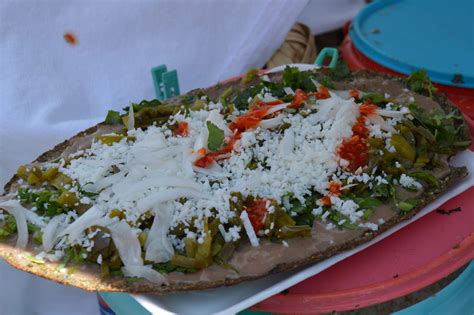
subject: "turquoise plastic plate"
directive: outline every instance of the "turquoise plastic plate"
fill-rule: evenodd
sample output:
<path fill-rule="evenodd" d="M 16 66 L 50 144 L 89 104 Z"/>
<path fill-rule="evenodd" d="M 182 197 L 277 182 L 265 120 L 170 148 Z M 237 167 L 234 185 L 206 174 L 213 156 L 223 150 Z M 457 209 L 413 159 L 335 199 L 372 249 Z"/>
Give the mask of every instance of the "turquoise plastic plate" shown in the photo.
<path fill-rule="evenodd" d="M 400 73 L 408 74 L 420 68 L 425 68 L 429 76 L 433 81 L 444 84 L 470 88 L 474 88 L 474 0 L 379 0 L 367 6 L 354 18 L 350 31 L 351 38 L 356 48 L 367 57 L 384 66 Z"/>

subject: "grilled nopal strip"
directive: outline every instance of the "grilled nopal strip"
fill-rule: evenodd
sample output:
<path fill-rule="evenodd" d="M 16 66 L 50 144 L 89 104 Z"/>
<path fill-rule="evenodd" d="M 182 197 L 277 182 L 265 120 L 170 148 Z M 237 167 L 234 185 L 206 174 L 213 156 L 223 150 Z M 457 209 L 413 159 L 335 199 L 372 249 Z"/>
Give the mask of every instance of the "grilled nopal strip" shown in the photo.
<path fill-rule="evenodd" d="M 245 280 L 254 279 L 270 273 L 288 270 L 304 264 L 324 259 L 338 252 L 355 246 L 366 241 L 399 222 L 412 216 L 426 204 L 447 188 L 454 181 L 466 175 L 465 168 L 452 168 L 447 165 L 447 158 L 458 150 L 450 150 L 436 157 L 438 165 L 430 172 L 436 175 L 434 179 L 422 171 L 426 158 L 422 152 L 413 153 L 410 143 L 404 140 L 412 136 L 405 137 L 387 144 L 374 141 L 370 147 L 380 149 L 386 146 L 404 157 L 399 162 L 401 169 L 417 163 L 418 168 L 411 172 L 411 179 L 403 178 L 406 186 L 414 191 L 399 188 L 395 192 L 386 187 L 377 187 L 377 197 L 358 198 L 357 193 L 353 197 L 358 203 L 367 205 L 367 212 L 363 214 L 371 220 L 366 222 L 378 225 L 378 230 L 356 227 L 337 211 L 326 211 L 322 213 L 305 211 L 304 205 L 312 204 L 316 210 L 324 196 L 314 193 L 304 204 L 290 195 L 286 196 L 285 202 L 290 202 L 298 225 L 311 224 L 316 216 L 311 236 L 286 239 L 283 244 L 278 238 L 284 232 L 274 233 L 270 240 L 260 239 L 259 247 L 253 247 L 245 241 L 240 243 L 225 264 L 217 265 L 201 259 L 196 263 L 196 248 L 192 250 L 192 241 L 186 249 L 187 256 L 193 256 L 194 262 L 176 256 L 175 261 L 185 267 L 161 264 L 155 268 L 161 271 L 169 284 L 165 286 L 144 280 L 128 280 L 109 272 L 109 277 L 102 279 L 103 270 L 95 264 L 80 264 L 72 275 L 65 273 L 56 264 L 32 262 L 30 256 L 18 255 L 18 250 L 14 250 L 15 237 L 8 238 L 0 246 L 0 255 L 13 265 L 19 268 L 53 280 L 90 290 L 142 292 L 168 292 L 206 288 L 237 283 Z M 387 99 L 395 99 L 404 104 L 410 103 L 414 100 L 418 106 L 429 110 L 442 108 L 446 113 L 460 114 L 447 100 L 435 94 L 434 99 L 406 91 L 403 82 L 395 78 L 365 72 L 349 74 L 344 78 L 336 80 L 330 76 L 318 73 L 318 80 L 338 90 L 354 90 L 372 92 L 357 96 L 373 103 Z M 124 126 L 108 125 L 102 123 L 85 131 L 42 155 L 35 161 L 42 163 L 64 157 L 88 146 L 93 138 L 101 137 L 112 132 L 120 132 Z M 236 81 L 210 88 L 191 92 L 188 96 L 207 95 L 210 99 L 224 103 L 233 101 L 240 106 L 246 102 L 245 97 L 238 94 L 240 88 L 250 87 L 258 82 L 254 81 L 245 87 L 241 81 Z M 461 128 L 464 123 L 461 119 L 456 119 L 450 128 L 460 129 L 459 151 L 470 141 L 468 133 Z M 384 198 L 384 194 L 403 195 L 403 200 L 391 201 L 380 203 L 377 198 Z M 166 102 L 164 110 L 175 111 L 168 104 L 176 104 L 193 98 L 180 97 Z M 6 193 L 14 192 L 18 187 L 17 175 L 7 185 L 5 189 Z M 66 193 L 56 197 L 67 206 L 74 201 L 71 196 Z M 332 228 L 320 219 L 325 214 L 325 219 L 341 228 Z M 273 82 L 281 79 L 281 72 L 269 76 Z M 36 255 L 37 251 L 31 243 L 26 252 Z M 417 191 L 414 186 L 421 183 L 430 188 Z M 303 86 L 309 82 L 291 82 L 296 90 L 299 84 Z M 431 125 L 426 127 L 442 130 L 443 126 Z M 114 142 L 118 139 L 108 137 L 101 140 Z M 201 246 L 199 251 L 201 255 L 208 250 Z M 210 234 L 219 235 L 217 231 L 208 230 Z M 121 217 L 120 211 L 115 211 L 114 216 Z M 411 132 L 401 128 L 400 134 Z M 292 218 L 279 220 L 288 223 Z M 388 171 L 392 165 L 383 165 Z M 35 178 L 36 174 L 30 178 L 34 184 Z M 194 106 L 202 106 L 195 100 Z M 139 119 L 134 123 L 147 122 Z M 108 233 L 106 228 L 99 233 Z M 441 141 L 452 141 L 448 137 Z M 394 206 L 399 212 L 392 211 Z M 99 257 L 94 254 L 94 261 Z M 390 158 L 395 160 L 394 153 Z M 270 228 L 269 224 L 262 228 Z M 257 263 L 265 260 L 265 264 Z"/>

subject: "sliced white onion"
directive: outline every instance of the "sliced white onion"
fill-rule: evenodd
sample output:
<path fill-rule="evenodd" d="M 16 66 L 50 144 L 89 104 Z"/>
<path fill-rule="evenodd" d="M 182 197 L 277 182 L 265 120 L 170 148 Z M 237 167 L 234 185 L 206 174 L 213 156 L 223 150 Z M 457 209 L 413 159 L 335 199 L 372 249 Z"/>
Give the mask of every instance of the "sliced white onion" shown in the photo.
<path fill-rule="evenodd" d="M 318 112 L 316 113 L 314 118 L 317 122 L 335 118 L 336 115 L 341 105 L 341 100 L 339 97 L 335 96 L 336 97 L 326 98 L 328 99 L 317 100 L 316 105 L 317 110 L 318 108 Z"/>
<path fill-rule="evenodd" d="M 295 94 L 293 89 L 290 87 L 284 87 L 283 89 L 287 95 L 293 95 Z"/>
<path fill-rule="evenodd" d="M 124 172 L 120 172 L 100 179 L 95 183 L 86 185 L 87 191 L 90 192 L 96 193 L 102 190 L 103 189 L 108 187 L 119 182 L 124 178 Z"/>
<path fill-rule="evenodd" d="M 400 111 L 388 110 L 381 109 L 377 109 L 377 114 L 381 115 L 382 116 L 389 117 L 393 118 L 402 117 L 406 114 L 410 112 L 409 111 L 406 107 L 402 107 Z"/>
<path fill-rule="evenodd" d="M 183 149 L 182 154 L 182 159 L 181 164 L 182 168 L 183 176 L 187 177 L 192 178 L 194 173 L 193 170 L 193 163 L 190 159 L 190 153 L 191 155 L 190 149 L 186 148 L 187 149 Z"/>
<path fill-rule="evenodd" d="M 273 96 L 269 95 L 269 93 L 265 93 L 265 97 L 261 98 L 261 101 L 265 102 L 269 102 L 278 100 L 279 99 Z"/>
<path fill-rule="evenodd" d="M 43 247 L 45 252 L 47 253 L 51 251 L 55 245 L 59 238 L 58 237 L 60 225 L 65 218 L 66 216 L 65 214 L 61 214 L 56 216 L 52 218 L 46 226 L 43 231 L 42 240 Z"/>
<path fill-rule="evenodd" d="M 157 150 L 150 152 L 151 151 L 143 152 L 139 152 L 135 156 L 136 161 L 142 163 L 148 163 L 155 160 L 165 158 L 170 158 L 182 152 L 184 147 L 182 146 L 176 145 L 178 146 L 173 146 Z"/>
<path fill-rule="evenodd" d="M 214 161 L 209 167 L 205 168 L 197 167 L 193 165 L 193 169 L 195 172 L 210 176 L 217 178 L 222 178 L 227 177 L 230 175 L 228 173 L 224 172 L 222 168 L 219 164 Z"/>
<path fill-rule="evenodd" d="M 219 223 L 218 228 L 221 234 L 225 241 L 225 242 L 229 242 L 231 241 L 231 237 L 225 230 L 224 226 L 221 223 L 220 225 Z"/>
<path fill-rule="evenodd" d="M 78 238 L 81 233 L 87 228 L 91 226 L 96 222 L 103 217 L 103 213 L 96 207 L 94 206 L 89 209 L 76 220 L 67 226 L 63 231 L 58 234 L 58 238 L 69 234 L 69 240 L 72 241 Z"/>
<path fill-rule="evenodd" d="M 369 115 L 367 117 L 372 124 L 378 124 L 382 130 L 388 131 L 392 133 L 396 133 L 396 131 L 393 126 L 392 126 L 385 121 L 381 116 L 377 115 Z"/>
<path fill-rule="evenodd" d="M 319 89 L 319 88 L 321 85 L 319 82 L 312 78 L 311 79 L 311 80 L 317 89 Z"/>
<path fill-rule="evenodd" d="M 170 239 L 167 237 L 167 233 L 171 224 L 172 216 L 171 210 L 168 205 L 164 205 L 161 207 L 156 208 L 154 220 L 149 232 L 145 246 L 146 251 L 145 258 L 147 260 L 159 263 L 169 261 L 174 254 L 174 249 Z"/>
<path fill-rule="evenodd" d="M 115 193 L 119 194 L 123 200 L 127 200 L 132 197 L 134 197 L 138 193 L 145 191 L 152 188 L 161 187 L 174 187 L 194 189 L 194 190 L 199 191 L 201 190 L 201 185 L 190 179 L 176 177 L 166 176 L 161 177 L 157 177 L 143 180 L 132 185 L 128 185 L 121 191 L 116 190 Z"/>
<path fill-rule="evenodd" d="M 145 163 L 151 160 L 155 160 L 157 159 L 170 157 L 178 154 L 182 151 L 184 147 L 180 145 L 177 145 L 164 148 L 160 146 L 159 148 L 154 142 L 144 140 L 130 148 L 131 152 L 136 160 L 142 162 L 140 163 Z"/>
<path fill-rule="evenodd" d="M 148 210 L 154 207 L 154 205 L 176 199 L 185 197 L 188 198 L 202 198 L 201 194 L 192 189 L 180 188 L 173 188 L 175 189 L 170 189 L 163 191 L 158 192 L 153 194 L 138 201 L 137 205 L 135 209 L 138 213 L 143 213 Z"/>
<path fill-rule="evenodd" d="M 129 266 L 125 266 L 121 269 L 123 273 L 126 277 L 138 277 L 143 278 L 153 283 L 160 285 L 167 285 L 169 284 L 166 278 L 160 273 L 155 270 L 149 265 L 144 266 L 140 265 L 131 265 Z"/>
<path fill-rule="evenodd" d="M 207 152 L 208 148 L 207 143 L 208 142 L 209 132 L 207 128 L 208 127 L 202 127 L 199 135 L 196 139 L 194 143 L 193 148 L 196 152 L 197 151 L 202 148 L 204 148 Z"/>
<path fill-rule="evenodd" d="M 258 247 L 259 245 L 259 240 L 256 235 L 252 225 L 249 219 L 247 212 L 245 210 L 241 212 L 240 218 L 242 221 L 246 232 L 252 246 L 254 247 Z"/>
<path fill-rule="evenodd" d="M 279 153 L 281 157 L 285 157 L 290 155 L 293 152 L 295 140 L 295 136 L 293 130 L 291 129 L 286 129 L 284 133 L 284 135 L 279 145 Z"/>
<path fill-rule="evenodd" d="M 134 113 L 133 104 L 130 104 L 129 108 L 128 119 L 127 130 L 130 131 L 134 129 L 135 127 L 135 122 Z"/>
<path fill-rule="evenodd" d="M 28 233 L 27 222 L 25 214 L 25 209 L 19 204 L 18 200 L 11 199 L 0 203 L 0 208 L 3 209 L 13 215 L 15 219 L 17 228 L 17 233 L 18 235 L 17 240 L 16 247 L 21 248 L 25 248 L 28 243 Z"/>
<path fill-rule="evenodd" d="M 23 207 L 26 219 L 34 225 L 41 228 L 45 227 L 46 225 L 43 218 L 39 216 L 34 212 Z"/>
<path fill-rule="evenodd" d="M 283 115 L 280 115 L 274 118 L 262 120 L 259 125 L 260 128 L 265 129 L 270 129 L 278 127 L 283 121 L 283 119 L 287 116 Z"/>
<path fill-rule="evenodd" d="M 271 114 L 287 108 L 291 103 L 285 103 L 281 104 L 275 105 L 268 109 L 266 116 Z"/>
<path fill-rule="evenodd" d="M 345 100 L 348 100 L 352 98 L 348 90 L 333 90 L 335 91 L 330 91 L 335 95 L 336 95 L 341 98 Z"/>
<path fill-rule="evenodd" d="M 128 225 L 128 223 L 123 220 L 109 225 L 108 228 L 110 230 L 112 239 L 122 261 L 125 266 L 143 266 L 143 261 L 141 255 L 141 246 L 138 239 L 137 235 L 133 229 Z"/>

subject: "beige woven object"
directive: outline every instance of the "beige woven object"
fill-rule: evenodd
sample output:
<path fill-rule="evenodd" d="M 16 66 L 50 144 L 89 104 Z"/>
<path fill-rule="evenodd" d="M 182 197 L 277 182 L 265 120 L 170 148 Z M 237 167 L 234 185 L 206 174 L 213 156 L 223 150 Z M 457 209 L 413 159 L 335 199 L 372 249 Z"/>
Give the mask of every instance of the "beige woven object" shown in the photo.
<path fill-rule="evenodd" d="M 314 37 L 309 28 L 305 25 L 301 23 L 296 23 L 288 34 L 284 42 L 267 63 L 267 67 L 270 68 L 284 64 L 295 63 L 313 63 L 316 57 L 317 51 Z"/>

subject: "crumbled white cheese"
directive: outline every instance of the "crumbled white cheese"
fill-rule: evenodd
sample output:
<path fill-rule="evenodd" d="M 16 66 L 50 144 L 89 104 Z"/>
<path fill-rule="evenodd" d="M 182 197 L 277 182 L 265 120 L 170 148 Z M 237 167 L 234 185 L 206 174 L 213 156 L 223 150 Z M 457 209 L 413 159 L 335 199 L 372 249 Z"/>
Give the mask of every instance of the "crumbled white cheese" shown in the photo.
<path fill-rule="evenodd" d="M 316 216 L 320 215 L 323 211 L 323 209 L 320 205 L 320 207 L 315 208 L 312 210 L 312 214 Z"/>
<path fill-rule="evenodd" d="M 408 188 L 413 188 L 420 189 L 423 187 L 421 183 L 418 182 L 413 178 L 405 174 L 402 174 L 400 177 L 399 182 L 401 186 Z"/>
<path fill-rule="evenodd" d="M 241 226 L 224 227 L 235 214 L 230 208 L 229 201 L 238 202 L 238 197 L 231 197 L 231 192 L 240 192 L 245 197 L 249 195 L 267 198 L 266 206 L 268 213 L 274 213 L 275 207 L 271 200 L 283 205 L 293 217 L 298 214 L 291 210 L 290 198 L 281 198 L 289 194 L 304 205 L 306 197 L 315 191 L 327 197 L 329 181 L 347 179 L 346 189 L 357 182 L 368 183 L 387 183 L 385 175 L 374 176 L 375 170 L 369 176 L 361 167 L 353 174 L 343 171 L 351 162 L 339 157 L 337 151 L 343 141 L 352 136 L 352 128 L 359 116 L 359 105 L 352 99 L 345 99 L 330 91 L 331 98 L 307 102 L 305 117 L 299 113 L 281 113 L 290 103 L 278 105 L 272 109 L 274 117 L 264 120 L 258 128 L 244 132 L 235 144 L 234 151 L 208 168 L 195 167 L 194 162 L 202 156 L 202 149 L 208 150 L 209 132 L 205 123 L 210 121 L 223 131 L 228 140 L 233 134 L 220 112 L 224 106 L 220 103 L 209 102 L 205 109 L 186 113 L 180 112 L 170 117 L 169 125 L 181 122 L 188 123 L 188 137 L 175 136 L 167 126 L 151 125 L 146 130 L 134 129 L 133 108 L 129 111 L 128 135 L 136 139 L 128 142 L 125 137 L 119 142 L 107 145 L 95 140 L 90 149 L 78 151 L 67 165 L 63 159 L 59 170 L 74 179 L 88 192 L 98 194 L 93 197 L 82 196 L 80 204 L 93 204 L 97 215 L 70 239 L 62 234 L 54 248 L 61 250 L 72 244 L 78 244 L 90 252 L 94 246 L 94 238 L 99 230 L 88 234 L 82 231 L 107 217 L 107 224 L 118 223 L 119 218 L 110 219 L 109 215 L 115 208 L 123 211 L 126 221 L 133 225 L 150 213 L 162 213 L 166 207 L 171 212 L 164 225 L 171 228 L 183 223 L 187 228 L 192 223 L 197 232 L 185 228 L 185 235 L 200 244 L 204 242 L 204 221 L 215 217 L 220 220 L 219 231 L 226 242 L 240 240 Z M 366 121 L 371 136 L 388 139 L 396 131 L 392 126 L 403 119 L 407 109 L 394 110 L 391 104 L 378 111 L 377 118 Z M 330 196 L 332 209 L 346 216 L 351 223 L 360 221 L 363 214 L 353 200 L 344 200 L 336 196 Z M 252 246 L 258 246 L 259 242 L 246 211 L 241 211 L 243 226 Z M 331 212 L 324 210 L 319 199 L 312 213 L 325 221 Z M 168 235 L 170 243 L 178 250 L 184 249 L 184 241 L 172 235 Z M 266 102 L 275 99 L 268 90 L 262 90 L 258 96 Z M 284 132 L 276 132 L 272 129 L 284 122 L 290 125 Z M 66 224 L 78 218 L 74 212 L 65 220 Z M 256 167 L 251 169 L 246 166 L 253 160 L 258 161 Z M 268 235 L 274 227 L 273 222 L 269 229 L 257 232 Z M 394 148 L 387 141 L 387 150 L 394 153 Z M 295 94 L 291 88 L 285 88 L 286 94 Z M 132 232 L 137 235 L 142 231 L 135 227 Z M 76 192 L 78 187 L 70 186 L 69 190 Z M 334 223 L 328 223 L 327 228 L 334 228 Z M 345 218 L 337 224 L 347 223 Z M 421 185 L 415 181 L 410 186 Z M 237 109 L 232 115 L 241 114 Z M 101 264 L 102 255 L 96 261 Z M 106 232 L 103 237 L 111 237 Z"/>

